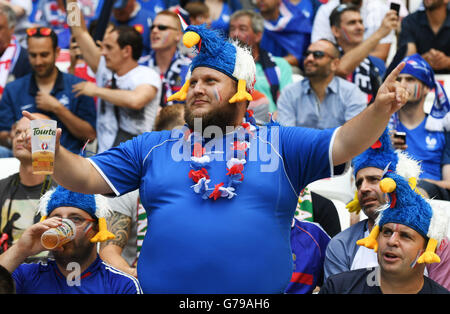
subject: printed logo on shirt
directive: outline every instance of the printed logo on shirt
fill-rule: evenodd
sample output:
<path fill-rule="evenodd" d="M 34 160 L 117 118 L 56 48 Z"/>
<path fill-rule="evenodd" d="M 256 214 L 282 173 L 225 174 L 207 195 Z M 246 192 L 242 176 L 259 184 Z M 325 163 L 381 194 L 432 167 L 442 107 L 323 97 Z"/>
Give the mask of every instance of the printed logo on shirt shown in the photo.
<path fill-rule="evenodd" d="M 428 135 L 425 140 L 426 142 L 426 147 L 427 149 L 432 151 L 436 149 L 437 142 L 436 138 L 434 138 Z"/>
<path fill-rule="evenodd" d="M 66 97 L 68 96 L 64 94 L 59 98 L 61 99 L 58 99 L 59 102 L 66 107 L 69 105 L 69 101 L 70 102 L 68 97 Z"/>

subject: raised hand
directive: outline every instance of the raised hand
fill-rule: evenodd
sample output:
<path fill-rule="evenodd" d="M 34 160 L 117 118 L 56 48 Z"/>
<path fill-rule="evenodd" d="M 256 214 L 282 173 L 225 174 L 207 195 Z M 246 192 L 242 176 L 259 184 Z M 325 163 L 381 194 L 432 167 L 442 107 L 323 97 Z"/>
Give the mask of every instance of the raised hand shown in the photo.
<path fill-rule="evenodd" d="M 380 87 L 377 94 L 374 102 L 372 105 L 376 106 L 380 113 L 383 113 L 389 116 L 397 111 L 407 102 L 409 95 L 407 89 L 398 82 L 397 79 L 398 76 L 404 67 L 406 63 L 402 62 L 391 72 Z"/>

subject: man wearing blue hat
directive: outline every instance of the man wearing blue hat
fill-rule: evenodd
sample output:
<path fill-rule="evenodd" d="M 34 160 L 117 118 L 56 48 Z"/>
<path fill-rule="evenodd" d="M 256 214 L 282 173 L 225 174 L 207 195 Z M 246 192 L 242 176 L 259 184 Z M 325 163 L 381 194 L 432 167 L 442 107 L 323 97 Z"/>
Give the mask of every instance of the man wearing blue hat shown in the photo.
<path fill-rule="evenodd" d="M 106 200 L 101 195 L 84 194 L 72 192 L 60 186 L 48 192 L 41 198 L 39 209 L 43 217 L 42 221 L 33 225 L 27 229 L 17 243 L 0 256 L 0 264 L 12 273 L 18 294 L 50 293 L 63 294 L 95 293 L 104 294 L 136 294 L 142 292 L 139 283 L 135 278 L 116 269 L 102 261 L 97 254 L 97 242 L 114 237 L 105 228 L 104 216 L 108 214 L 109 210 Z M 52 250 L 54 260 L 49 259 L 48 263 L 22 264 L 25 258 L 45 250 L 41 242 L 41 235 L 49 229 L 59 227 L 64 219 L 70 220 L 74 229 L 74 238 L 69 242 Z"/>
<path fill-rule="evenodd" d="M 410 182 L 406 181 L 403 177 L 389 170 L 380 182 L 380 187 L 383 192 L 388 194 L 389 200 L 386 206 L 382 208 L 380 214 L 381 218 L 377 225 L 380 231 L 376 239 L 377 243 L 377 257 L 379 268 L 365 268 L 341 273 L 329 277 L 319 293 L 326 294 L 449 294 L 448 290 L 424 275 L 425 263 L 439 263 L 440 259 L 435 253 L 436 248 L 447 235 L 449 220 L 447 209 L 443 207 L 433 207 L 410 186 Z"/>
<path fill-rule="evenodd" d="M 146 133 L 94 157 L 85 159 L 58 147 L 55 159 L 55 180 L 60 184 L 78 192 L 122 195 L 139 188 L 143 206 L 147 212 L 149 227 L 138 262 L 138 277 L 145 293 L 283 293 L 292 276 L 293 263 L 289 236 L 299 193 L 310 182 L 342 173 L 349 160 L 372 144 L 383 132 L 391 115 L 403 105 L 407 97 L 407 91 L 395 80 L 403 65 L 394 70 L 382 86 L 374 103 L 353 119 L 337 129 L 320 130 L 280 126 L 274 123 L 260 129 L 256 126 L 251 112 L 246 112 L 255 79 L 255 64 L 249 50 L 235 43 L 226 41 L 219 35 L 203 26 L 188 26 L 183 38 L 184 45 L 197 48 L 198 55 L 194 58 L 184 86 L 174 97 L 178 100 L 185 100 L 185 118 L 187 125 L 183 131 L 167 131 Z"/>
<path fill-rule="evenodd" d="M 418 53 L 403 59 L 405 66 L 397 80 L 406 86 L 410 95 L 406 105 L 391 117 L 390 128 L 395 132 L 406 132 L 406 143 L 403 139 L 392 137 L 395 148 L 405 150 L 413 157 L 420 161 L 423 172 L 417 185 L 427 192 L 426 197 L 444 200 L 450 200 L 450 115 L 450 107 L 449 100 L 441 84 L 435 80 L 433 70 L 427 62 Z M 424 105 L 426 96 L 431 89 L 435 89 L 435 99 L 429 114 L 424 112 Z"/>

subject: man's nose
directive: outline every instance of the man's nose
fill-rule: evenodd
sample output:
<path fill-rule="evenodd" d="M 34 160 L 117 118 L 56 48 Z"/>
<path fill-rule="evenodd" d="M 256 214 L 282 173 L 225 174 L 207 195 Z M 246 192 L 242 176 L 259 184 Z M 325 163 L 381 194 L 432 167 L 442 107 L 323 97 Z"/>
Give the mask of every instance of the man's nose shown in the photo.
<path fill-rule="evenodd" d="M 195 94 L 204 94 L 205 92 L 204 86 L 203 82 L 201 82 L 200 80 L 196 82 L 194 87 L 193 89 Z"/>

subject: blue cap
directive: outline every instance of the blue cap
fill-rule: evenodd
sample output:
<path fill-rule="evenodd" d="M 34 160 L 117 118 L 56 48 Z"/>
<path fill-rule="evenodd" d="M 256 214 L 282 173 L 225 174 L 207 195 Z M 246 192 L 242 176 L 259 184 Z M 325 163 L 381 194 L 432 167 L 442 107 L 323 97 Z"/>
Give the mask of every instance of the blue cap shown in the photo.
<path fill-rule="evenodd" d="M 78 208 L 88 213 L 93 217 L 96 217 L 96 203 L 95 196 L 91 194 L 84 194 L 70 191 L 61 186 L 58 186 L 51 195 L 46 207 L 47 215 L 49 215 L 55 209 L 61 207 L 73 207 Z"/>

